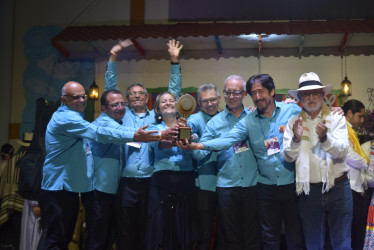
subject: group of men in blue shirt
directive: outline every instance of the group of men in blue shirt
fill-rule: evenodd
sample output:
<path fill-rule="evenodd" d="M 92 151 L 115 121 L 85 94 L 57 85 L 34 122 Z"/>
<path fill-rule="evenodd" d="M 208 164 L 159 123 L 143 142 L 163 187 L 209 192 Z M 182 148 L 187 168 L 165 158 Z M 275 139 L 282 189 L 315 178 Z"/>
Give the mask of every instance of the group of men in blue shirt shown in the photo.
<path fill-rule="evenodd" d="M 120 147 L 115 145 L 121 145 L 125 142 L 149 142 L 158 140 L 160 136 L 152 134 L 156 131 L 147 131 L 143 128 L 137 129 L 121 126 L 115 118 L 117 116 L 109 117 L 105 113 L 95 124 L 84 121 L 83 116 L 87 101 L 87 97 L 84 87 L 77 82 L 72 81 L 63 85 L 61 97 L 61 105 L 53 115 L 47 127 L 45 139 L 46 143 L 46 156 L 43 168 L 42 191 L 42 199 L 41 204 L 45 237 L 44 245 L 46 249 L 66 249 L 72 238 L 79 211 L 79 193 L 81 193 L 82 201 L 94 203 L 93 194 L 94 186 L 100 183 L 103 190 L 110 192 L 113 188 L 109 180 L 98 179 L 95 185 L 92 181 L 95 175 L 92 150 L 89 141 L 94 141 L 102 143 L 109 143 L 107 147 Z M 107 95 L 105 107 L 112 108 L 122 104 L 121 95 L 112 91 Z M 88 227 L 90 227 L 95 215 L 94 210 L 97 205 L 85 207 L 91 209 L 86 217 Z M 117 159 L 112 159 L 108 162 L 115 166 Z M 109 152 L 109 157 L 116 157 L 113 153 Z M 107 126 L 96 126 L 104 124 Z"/>
<path fill-rule="evenodd" d="M 126 91 L 126 100 L 117 87 L 116 59 L 120 51 L 132 43 L 126 40 L 113 47 L 105 76 L 106 90 L 101 98 L 102 115 L 91 124 L 83 120 L 82 113 L 86 105 L 86 97 L 84 89 L 79 83 L 69 82 L 64 86 L 61 97 L 62 105 L 54 114 L 47 128 L 46 137 L 47 154 L 43 172 L 43 202 L 42 207 L 46 220 L 46 246 L 65 248 L 71 239 L 79 209 L 79 192 L 86 210 L 87 236 L 86 249 L 101 249 L 111 243 L 107 234 L 113 222 L 114 208 L 118 208 L 119 249 L 144 249 L 150 179 L 153 172 L 153 153 L 145 142 L 156 141 L 160 137 L 153 131 L 145 131 L 147 125 L 155 123 L 154 111 L 147 108 L 148 93 L 143 84 L 131 84 Z M 200 140 L 204 142 L 204 149 L 211 151 L 194 151 L 194 157 L 199 160 L 197 164 L 197 206 L 200 235 L 198 249 L 209 249 L 212 232 L 213 218 L 218 217 L 218 240 L 217 249 L 267 249 L 280 248 L 283 221 L 288 249 L 304 249 L 304 243 L 296 203 L 294 163 L 285 162 L 280 152 L 269 153 L 263 143 L 276 136 L 281 149 L 286 125 L 289 119 L 300 112 L 301 108 L 294 104 L 286 104 L 274 101 L 275 85 L 270 75 L 260 74 L 250 78 L 246 83 L 241 76 L 233 75 L 226 79 L 223 92 L 226 106 L 222 112 L 217 112 L 221 98 L 215 84 L 205 83 L 198 90 L 198 102 L 202 111 L 189 117 L 188 122 Z M 167 43 L 171 60 L 171 74 L 168 89 L 178 97 L 181 92 L 181 76 L 178 58 L 182 46 L 174 40 Z M 242 102 L 248 92 L 257 109 L 251 113 Z M 162 135 L 162 139 L 175 139 L 175 131 L 169 130 Z M 242 139 L 233 145 L 227 135 L 229 130 L 233 140 Z M 195 147 L 190 145 L 181 145 L 181 147 Z M 118 205 L 113 204 L 118 196 Z M 227 139 L 219 140 L 224 134 Z"/>
<path fill-rule="evenodd" d="M 285 162 L 280 152 L 268 154 L 264 143 L 267 139 L 277 137 L 281 149 L 286 124 L 291 117 L 299 113 L 301 109 L 298 105 L 281 103 L 274 100 L 275 86 L 271 76 L 264 74 L 251 77 L 247 83 L 239 76 L 229 76 L 225 82 L 223 93 L 226 103 L 225 110 L 217 114 L 207 122 L 200 140 L 207 151 L 194 151 L 194 157 L 205 161 L 207 156 L 215 154 L 217 173 L 216 190 L 218 201 L 218 226 L 223 238 L 223 246 L 227 249 L 279 249 L 281 244 L 282 226 L 284 221 L 288 249 L 304 249 L 304 242 L 297 209 L 294 172 L 294 163 Z M 252 98 L 257 110 L 250 113 L 243 105 L 242 100 L 247 95 L 247 91 Z M 187 149 L 197 149 L 199 144 L 186 144 L 176 143 L 181 147 Z M 203 172 L 198 170 L 200 180 Z"/>

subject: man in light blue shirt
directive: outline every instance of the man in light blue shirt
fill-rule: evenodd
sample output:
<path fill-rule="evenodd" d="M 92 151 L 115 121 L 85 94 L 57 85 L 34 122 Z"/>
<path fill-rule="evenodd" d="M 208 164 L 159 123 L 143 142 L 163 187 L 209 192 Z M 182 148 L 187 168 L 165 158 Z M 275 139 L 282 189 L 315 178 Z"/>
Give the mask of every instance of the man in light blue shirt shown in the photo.
<path fill-rule="evenodd" d="M 93 191 L 83 197 L 82 201 L 85 208 L 86 235 L 85 246 L 86 249 L 110 249 L 115 237 L 115 207 L 115 199 L 122 171 L 121 158 L 123 154 L 123 146 L 118 144 L 102 143 L 94 141 L 88 141 L 92 152 L 94 165 L 94 174 Z M 106 127 L 119 129 L 123 128 L 122 123 L 122 119 L 126 111 L 126 104 L 123 95 L 119 90 L 111 89 L 104 92 L 101 97 L 101 106 L 102 114 L 92 123 L 99 127 Z M 127 128 L 131 131 L 135 131 L 135 128 Z"/>
<path fill-rule="evenodd" d="M 199 240 L 197 250 L 209 249 L 213 233 L 213 228 L 214 218 L 217 214 L 217 201 L 216 188 L 217 178 L 216 157 L 216 153 L 213 153 L 198 162 L 196 184 L 198 188 L 196 206 L 198 214 L 198 218 Z M 212 83 L 204 83 L 197 89 L 198 103 L 201 109 L 198 113 L 191 115 L 188 119 L 188 123 L 192 128 L 193 132 L 200 138 L 202 137 L 204 129 L 207 123 L 212 117 L 218 113 L 218 111 L 220 100 L 220 95 L 217 86 Z M 218 236 L 215 238 L 220 240 Z"/>
<path fill-rule="evenodd" d="M 251 148 L 247 139 L 244 139 L 235 145 L 224 149 L 218 149 L 217 156 L 217 189 L 219 213 L 219 221 L 223 234 L 225 247 L 230 250 L 239 249 L 261 249 L 260 231 L 257 220 L 256 205 L 256 187 L 258 176 L 258 170 L 256 161 Z M 200 141 L 203 142 L 216 138 L 224 137 L 239 122 L 247 117 L 249 112 L 243 105 L 242 101 L 247 93 L 244 80 L 240 76 L 232 75 L 226 79 L 223 92 L 226 103 L 226 109 L 214 116 L 207 124 Z"/>
<path fill-rule="evenodd" d="M 45 140 L 46 144 L 46 156 L 43 168 L 42 191 L 42 201 L 41 205 L 44 223 L 44 229 L 46 233 L 45 247 L 48 249 L 58 248 L 59 249 L 67 249 L 68 244 L 72 238 L 79 210 L 79 192 L 83 194 L 93 190 L 93 160 L 91 151 L 87 140 L 93 140 L 105 143 L 112 143 L 121 144 L 127 141 L 154 141 L 158 140 L 158 136 L 151 135 L 156 131 L 147 131 L 141 130 L 134 132 L 129 132 L 125 128 L 117 129 L 102 127 L 98 127 L 88 122 L 83 119 L 83 113 L 85 109 L 87 96 L 82 85 L 76 82 L 67 82 L 62 89 L 61 105 L 53 115 L 47 127 Z"/>
<path fill-rule="evenodd" d="M 245 140 L 249 140 L 250 145 L 257 160 L 259 174 L 257 192 L 258 213 L 261 229 L 263 249 L 279 249 L 281 244 L 282 224 L 284 222 L 288 249 L 305 249 L 302 231 L 297 208 L 295 186 L 295 165 L 285 161 L 281 153 L 283 146 L 283 136 L 288 120 L 295 115 L 299 114 L 301 108 L 295 104 L 287 104 L 274 101 L 275 90 L 275 86 L 272 78 L 266 74 L 251 76 L 247 83 L 247 89 L 252 98 L 257 110 L 253 112 L 237 123 L 230 132 L 226 132 L 224 137 L 208 141 L 201 140 L 202 142 L 197 145 L 193 144 L 187 145 L 190 149 L 221 150 L 231 148 L 234 143 Z M 250 157 L 245 161 L 250 163 Z M 194 152 L 201 155 L 201 152 Z"/>
<path fill-rule="evenodd" d="M 124 147 L 124 166 L 118 190 L 119 206 L 118 224 L 119 232 L 119 249 L 138 249 L 138 244 L 141 243 L 141 248 L 144 249 L 146 227 L 148 214 L 148 202 L 150 178 L 154 170 L 153 166 L 154 158 L 153 152 L 148 144 L 140 143 L 127 143 Z M 126 97 L 128 104 L 128 108 L 124 117 L 122 120 L 124 125 L 137 129 L 148 124 L 154 124 L 156 120 L 154 111 L 147 108 L 148 96 L 147 90 L 143 84 L 139 83 L 129 85 L 126 91 Z M 168 50 L 171 60 L 171 71 L 169 83 L 169 89 L 175 96 L 179 96 L 181 92 L 181 83 L 182 79 L 180 71 L 179 58 L 179 53 L 183 46 L 174 40 L 167 42 Z M 106 89 L 118 89 L 117 83 L 116 62 L 117 56 L 121 50 L 133 44 L 130 40 L 125 40 L 114 46 L 111 51 L 111 55 L 108 63 L 105 78 Z"/>

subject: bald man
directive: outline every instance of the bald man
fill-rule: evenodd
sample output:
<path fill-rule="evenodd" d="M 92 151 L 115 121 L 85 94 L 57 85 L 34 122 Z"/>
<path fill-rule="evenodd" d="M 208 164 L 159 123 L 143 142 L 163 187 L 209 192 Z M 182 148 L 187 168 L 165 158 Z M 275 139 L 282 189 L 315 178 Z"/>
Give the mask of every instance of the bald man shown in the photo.
<path fill-rule="evenodd" d="M 67 249 L 68 243 L 71 241 L 79 210 L 79 192 L 83 196 L 93 190 L 93 160 L 91 151 L 88 144 L 88 140 L 104 143 L 111 143 L 120 145 L 125 142 L 136 141 L 141 141 L 146 142 L 158 140 L 159 137 L 151 134 L 158 131 L 145 131 L 146 126 L 137 130 L 120 126 L 116 128 L 99 127 L 84 120 L 83 115 L 87 101 L 87 96 L 85 90 L 82 85 L 77 82 L 72 81 L 65 84 L 62 90 L 61 100 L 62 104 L 53 115 L 47 127 L 45 139 L 46 147 L 46 156 L 43 169 L 42 190 L 42 210 L 46 235 L 45 249 Z"/>

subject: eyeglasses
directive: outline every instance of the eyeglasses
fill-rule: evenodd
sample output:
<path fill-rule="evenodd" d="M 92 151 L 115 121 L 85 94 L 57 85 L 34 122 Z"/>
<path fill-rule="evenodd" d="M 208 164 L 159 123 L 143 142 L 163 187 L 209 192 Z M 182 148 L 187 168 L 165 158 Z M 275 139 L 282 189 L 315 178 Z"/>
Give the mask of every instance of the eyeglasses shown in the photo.
<path fill-rule="evenodd" d="M 134 96 L 138 94 L 139 95 L 145 95 L 145 92 L 143 91 L 135 91 L 127 93 L 130 95 L 128 96 Z"/>
<path fill-rule="evenodd" d="M 127 107 L 127 103 L 125 102 L 118 102 L 120 103 L 106 104 L 109 106 L 113 108 Z"/>
<path fill-rule="evenodd" d="M 204 104 L 204 105 L 210 103 L 208 102 L 213 103 L 214 103 L 218 102 L 218 98 L 213 98 L 205 100 L 200 100 L 201 103 Z"/>
<path fill-rule="evenodd" d="M 240 97 L 244 92 L 244 90 L 240 91 L 232 91 L 224 90 L 223 92 L 225 97 L 231 97 L 229 96 L 233 95 L 233 97 Z"/>
<path fill-rule="evenodd" d="M 85 100 L 87 97 L 87 95 L 85 94 L 81 95 L 63 95 L 63 96 L 69 97 L 73 100 L 79 100 L 81 98 Z"/>

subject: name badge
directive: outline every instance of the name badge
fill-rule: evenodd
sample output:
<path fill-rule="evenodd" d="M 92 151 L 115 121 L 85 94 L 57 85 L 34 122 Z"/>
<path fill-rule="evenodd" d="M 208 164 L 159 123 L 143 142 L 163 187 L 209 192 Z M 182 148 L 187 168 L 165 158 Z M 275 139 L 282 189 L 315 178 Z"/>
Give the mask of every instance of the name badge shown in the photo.
<path fill-rule="evenodd" d="M 141 148 L 141 144 L 143 143 L 140 142 L 127 142 L 126 144 L 131 147 L 138 148 L 138 149 Z"/>
<path fill-rule="evenodd" d="M 249 150 L 249 148 L 246 141 L 244 141 L 246 140 L 239 142 L 233 145 L 234 149 L 234 150 L 236 154 L 242 152 Z"/>
<path fill-rule="evenodd" d="M 273 137 L 273 138 L 268 139 L 264 141 L 267 152 L 268 157 L 269 156 L 277 153 L 280 152 L 280 145 L 277 137 Z"/>

